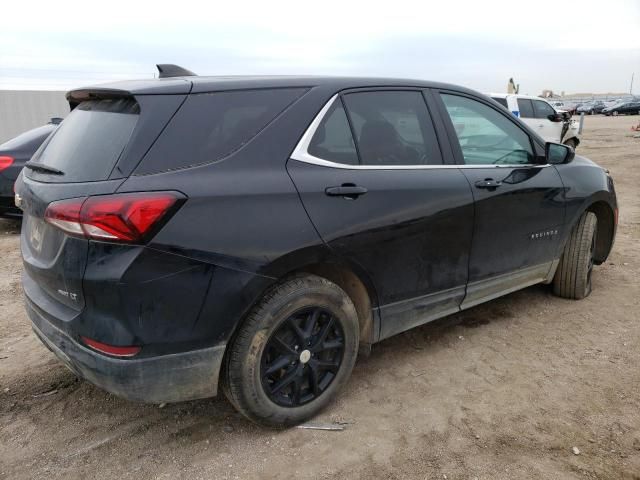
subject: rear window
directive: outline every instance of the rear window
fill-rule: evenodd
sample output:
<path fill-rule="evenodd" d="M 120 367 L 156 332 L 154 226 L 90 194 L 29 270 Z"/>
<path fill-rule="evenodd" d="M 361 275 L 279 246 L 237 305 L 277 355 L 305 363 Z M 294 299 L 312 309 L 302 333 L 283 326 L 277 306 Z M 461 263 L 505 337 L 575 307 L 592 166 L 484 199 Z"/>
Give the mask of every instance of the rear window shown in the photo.
<path fill-rule="evenodd" d="M 492 99 L 501 105 L 508 110 L 507 98 L 496 97 L 492 97 Z"/>
<path fill-rule="evenodd" d="M 50 134 L 55 129 L 55 125 L 45 125 L 25 132 L 15 137 L 0 145 L 0 150 L 28 150 L 35 151 Z"/>
<path fill-rule="evenodd" d="M 139 106 L 133 99 L 110 99 L 108 100 L 93 100 L 80 103 L 68 116 L 33 156 L 32 161 L 60 170 L 64 175 L 51 175 L 26 169 L 26 175 L 37 179 L 46 177 L 46 182 L 77 182 L 107 180 L 109 176 L 131 136 L 139 116 Z"/>
<path fill-rule="evenodd" d="M 223 159 L 239 149 L 253 138 L 293 102 L 308 90 L 304 88 L 285 88 L 217 92 L 190 95 L 137 169 L 135 174 L 145 174 L 154 173 L 208 163 Z"/>

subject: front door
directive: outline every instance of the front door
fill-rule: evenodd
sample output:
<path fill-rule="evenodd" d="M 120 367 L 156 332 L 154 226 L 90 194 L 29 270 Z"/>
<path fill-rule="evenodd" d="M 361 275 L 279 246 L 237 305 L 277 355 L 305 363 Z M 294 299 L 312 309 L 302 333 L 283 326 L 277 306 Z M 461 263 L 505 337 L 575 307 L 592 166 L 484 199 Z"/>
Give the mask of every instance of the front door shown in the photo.
<path fill-rule="evenodd" d="M 415 90 L 385 90 L 348 93 L 337 97 L 320 114 L 322 120 L 313 124 L 292 156 L 287 167 L 310 217 L 322 238 L 341 258 L 365 271 L 376 288 L 381 317 L 380 337 L 384 338 L 450 312 L 457 311 L 465 293 L 473 220 L 473 198 L 466 178 L 457 167 L 444 165 L 436 133 L 422 92 Z"/>
<path fill-rule="evenodd" d="M 548 117 L 556 113 L 552 106 L 543 100 L 535 100 L 524 98 L 518 98 L 517 100 L 520 113 L 520 117 L 526 124 L 546 141 L 559 143 L 561 141 L 564 122 L 560 121 L 551 121 Z"/>
<path fill-rule="evenodd" d="M 475 215 L 473 241 L 469 265 L 469 283 L 463 307 L 467 307 L 509 291 L 545 280 L 558 253 L 564 220 L 563 184 L 554 166 L 541 164 L 531 137 L 512 117 L 479 99 L 451 92 L 440 92 L 441 110 L 449 127 L 451 139 L 463 172 L 472 188 L 475 202 Z"/>

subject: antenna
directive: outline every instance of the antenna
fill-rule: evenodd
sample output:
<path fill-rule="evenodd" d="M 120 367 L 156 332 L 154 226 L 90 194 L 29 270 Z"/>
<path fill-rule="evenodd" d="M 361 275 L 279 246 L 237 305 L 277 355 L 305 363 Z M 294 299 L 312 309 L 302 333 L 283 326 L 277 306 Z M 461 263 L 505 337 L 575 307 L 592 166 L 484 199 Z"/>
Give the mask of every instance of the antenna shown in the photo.
<path fill-rule="evenodd" d="M 177 65 L 171 64 L 156 64 L 159 74 L 159 78 L 166 78 L 188 76 L 198 76 L 193 72 Z"/>

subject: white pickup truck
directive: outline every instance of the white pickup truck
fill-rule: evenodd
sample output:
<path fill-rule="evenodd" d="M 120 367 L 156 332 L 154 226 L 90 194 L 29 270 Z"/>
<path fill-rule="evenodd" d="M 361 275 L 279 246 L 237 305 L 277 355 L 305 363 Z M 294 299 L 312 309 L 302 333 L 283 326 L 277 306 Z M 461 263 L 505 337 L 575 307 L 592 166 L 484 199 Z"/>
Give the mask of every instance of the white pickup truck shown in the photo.
<path fill-rule="evenodd" d="M 555 109 L 549 102 L 539 97 L 516 94 L 489 93 L 491 98 L 502 105 L 514 115 L 520 118 L 535 131 L 546 141 L 567 144 L 575 149 L 581 143 L 578 135 L 579 127 L 579 122 L 571 117 L 567 112 Z"/>

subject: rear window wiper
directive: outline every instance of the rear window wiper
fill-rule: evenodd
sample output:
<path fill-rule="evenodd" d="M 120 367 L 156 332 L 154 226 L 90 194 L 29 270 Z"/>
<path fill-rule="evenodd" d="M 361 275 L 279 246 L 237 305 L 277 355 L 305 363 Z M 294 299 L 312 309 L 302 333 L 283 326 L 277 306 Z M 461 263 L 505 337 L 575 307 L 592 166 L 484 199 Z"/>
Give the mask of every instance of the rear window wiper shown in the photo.
<path fill-rule="evenodd" d="M 32 170 L 55 175 L 64 175 L 64 172 L 60 170 L 50 166 L 44 164 L 28 161 L 24 166 Z"/>

